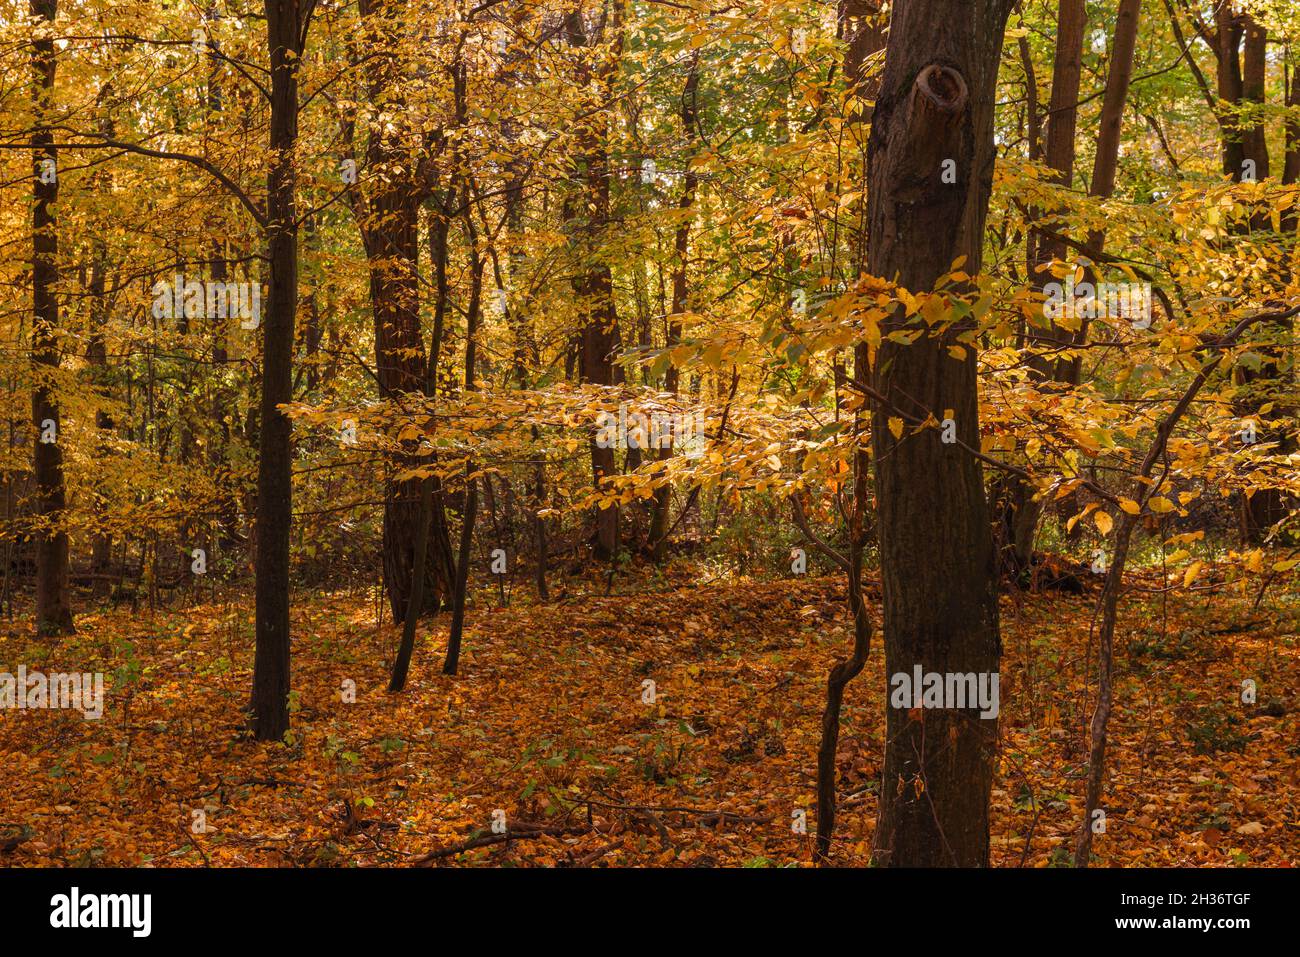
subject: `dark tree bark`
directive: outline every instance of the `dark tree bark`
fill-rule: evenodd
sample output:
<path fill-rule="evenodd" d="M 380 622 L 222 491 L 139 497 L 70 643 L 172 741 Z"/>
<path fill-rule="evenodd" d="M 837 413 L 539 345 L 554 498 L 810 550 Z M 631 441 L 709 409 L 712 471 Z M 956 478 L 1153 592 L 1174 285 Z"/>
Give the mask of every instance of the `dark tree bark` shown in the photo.
<path fill-rule="evenodd" d="M 958 329 L 903 345 L 886 338 L 875 360 L 874 387 L 883 400 L 874 407 L 872 429 L 879 525 L 886 675 L 912 671 L 917 664 L 926 672 L 997 673 L 1001 656 L 994 553 L 980 462 L 970 451 L 980 444 L 975 357 L 958 360 L 948 352 Z M 869 145 L 869 272 L 924 292 L 963 255 L 967 272 L 978 272 L 994 162 L 993 111 L 996 77 L 1010 0 L 913 0 L 895 7 Z M 986 866 L 989 852 L 988 811 L 997 722 L 980 718 L 977 709 L 890 710 L 875 853 L 880 863 L 892 866 Z M 938 430 L 929 427 L 895 440 L 887 420 L 901 413 L 910 420 L 944 417 L 951 409 L 959 444 L 941 444 Z M 944 160 L 956 161 L 956 183 L 943 183 Z"/>
<path fill-rule="evenodd" d="M 584 318 L 579 340 L 578 369 L 580 381 L 600 385 L 615 385 L 615 355 L 619 347 L 618 319 L 613 296 L 612 270 L 596 248 L 610 221 L 610 175 L 607 139 L 614 69 L 618 59 L 614 52 L 601 56 L 594 72 L 586 55 L 579 63 L 576 87 L 584 90 L 594 78 L 601 101 L 592 115 L 579 120 L 578 157 L 583 172 L 583 209 L 585 213 L 578 230 L 578 251 L 583 260 L 573 284 Z M 612 561 L 617 555 L 619 544 L 619 509 L 613 505 L 595 510 L 597 526 L 594 553 L 598 559 Z M 601 40 L 608 10 L 597 29 L 589 33 L 580 9 L 569 14 L 566 23 L 570 45 L 585 48 Z M 615 448 L 602 448 L 593 437 L 589 444 L 594 485 L 600 489 L 604 479 L 616 474 Z"/>
<path fill-rule="evenodd" d="M 849 658 L 838 660 L 829 673 L 818 755 L 815 859 L 819 864 L 827 862 L 830 856 L 837 812 L 837 788 L 836 761 L 840 727 L 840 716 L 845 688 L 865 667 L 870 649 L 872 626 L 862 589 L 863 557 L 870 535 L 866 528 L 866 519 L 870 505 L 870 455 L 865 445 L 860 445 L 854 456 L 854 483 L 853 508 L 850 514 L 847 579 L 848 603 L 854 626 L 854 644 Z M 868 349 L 864 343 L 855 346 L 855 377 L 861 381 L 869 375 Z M 860 408 L 854 412 L 854 436 L 862 434 L 864 410 Z"/>
<path fill-rule="evenodd" d="M 268 223 L 270 286 L 263 329 L 256 561 L 256 646 L 253 683 L 251 728 L 257 740 L 279 740 L 289 728 L 290 650 L 289 562 L 292 515 L 292 424 L 279 407 L 292 400 L 292 361 L 298 290 L 298 248 L 294 152 L 298 133 L 298 68 L 308 27 L 298 0 L 265 0 L 270 68 L 270 138 L 271 164 L 268 174 L 266 216 Z"/>
<path fill-rule="evenodd" d="M 1058 25 L 1043 159 L 1055 173 L 1054 181 L 1067 189 L 1073 181 L 1083 38 L 1087 22 L 1084 0 L 1061 0 L 1058 11 Z M 1042 508 L 1031 485 L 1019 476 L 1005 475 L 997 481 L 998 535 L 1002 566 L 1012 581 L 1021 581 L 1031 567 L 1034 541 Z M 1048 267 L 1053 261 L 1066 259 L 1066 247 L 1061 241 L 1036 231 L 1031 237 L 1030 285 L 1039 292 L 1054 279 Z M 1028 367 L 1042 380 L 1070 381 L 1073 365 L 1067 357 L 1047 355 L 1032 355 Z M 1054 322 L 1046 330 L 1030 330 L 1028 338 L 1035 350 L 1065 349 L 1075 340 L 1074 332 Z"/>
<path fill-rule="evenodd" d="M 1142 0 L 1121 0 L 1118 8 L 1100 117 L 1089 196 L 1108 198 L 1114 191 L 1123 118 L 1132 72 Z M 1032 549 L 1043 505 L 1033 499 L 1029 485 L 1013 475 L 998 483 L 1003 491 L 1000 515 L 1000 537 L 1003 566 L 1018 577 L 1028 570 L 1032 561 Z M 1075 386 L 1080 383 L 1082 368 L 1081 355 L 1036 360 L 1032 366 L 1042 377 Z M 1089 321 L 1081 317 L 1078 330 L 1070 331 L 1055 325 L 1047 335 L 1034 337 L 1038 344 L 1066 348 L 1087 343 Z M 1048 157 L 1056 156 L 1052 167 L 1069 178 L 1074 158 L 1074 120 L 1069 123 L 1070 144 L 1068 152 L 1063 144 L 1052 142 L 1053 125 L 1048 128 Z M 1065 257 L 1065 246 L 1059 239 L 1043 236 L 1038 239 L 1039 264 Z M 1099 230 L 1088 234 L 1084 246 L 1090 259 L 1096 264 L 1105 248 L 1105 232 Z M 1069 101 L 1071 114 L 1078 96 L 1078 69 L 1071 74 L 1074 85 Z M 1042 272 L 1033 280 L 1039 290 L 1051 277 Z M 1067 160 L 1069 164 L 1066 168 L 1054 164 Z M 1064 2 L 1062 8 L 1063 27 L 1066 13 Z"/>
<path fill-rule="evenodd" d="M 35 122 L 31 140 L 34 202 L 32 212 L 32 269 L 33 313 L 31 352 L 35 383 L 32 390 L 33 456 L 36 508 L 36 632 L 41 637 L 56 637 L 75 633 L 70 601 L 68 536 L 61 526 L 66 501 L 59 405 L 55 397 L 53 372 L 60 366 L 58 282 L 59 277 L 57 220 L 53 209 L 58 197 L 57 155 L 53 134 L 44 121 L 51 107 L 57 65 L 53 35 L 46 33 L 31 41 L 31 62 Z M 52 26 L 57 14 L 57 0 L 31 0 L 30 9 L 33 20 Z"/>
<path fill-rule="evenodd" d="M 418 205 L 388 203 L 386 198 L 377 198 L 371 210 L 383 227 L 370 233 L 367 245 L 371 266 L 371 296 L 375 328 L 377 369 L 381 399 L 399 400 L 406 393 L 423 394 L 426 363 L 420 325 L 416 261 L 418 245 Z M 383 565 L 385 586 L 395 621 L 403 619 L 412 593 L 414 555 L 420 535 L 434 538 L 433 560 L 425 563 L 420 613 L 435 612 L 450 589 L 449 569 L 442 560 L 449 548 L 440 490 L 435 490 L 430 512 L 430 528 L 422 528 L 422 481 L 386 481 L 383 526 Z M 404 465 L 415 465 L 420 457 L 414 452 Z"/>
<path fill-rule="evenodd" d="M 1242 60 L 1242 103 L 1261 107 L 1265 102 L 1266 80 L 1266 55 L 1267 31 L 1248 15 L 1243 15 L 1244 40 Z M 1254 161 L 1256 180 L 1263 180 L 1270 175 L 1269 156 L 1266 143 L 1265 128 L 1262 116 L 1257 116 L 1245 124 L 1243 135 L 1243 160 Z"/>
<path fill-rule="evenodd" d="M 400 6 L 385 0 L 364 0 L 361 9 L 372 29 L 366 35 L 372 48 L 364 59 L 367 95 L 379 112 L 369 131 L 366 149 L 366 196 L 358 187 L 353 204 L 367 258 L 380 399 L 400 403 L 405 394 L 423 394 L 426 382 L 426 362 L 420 317 L 420 281 L 418 273 L 419 211 L 429 192 L 430 161 L 445 142 L 438 133 L 425 133 L 409 125 L 403 112 L 403 60 L 384 44 L 388 31 L 400 29 Z M 431 545 L 421 586 L 420 614 L 436 612 L 450 591 L 451 569 L 444 559 L 451 554 L 441 489 L 434 487 L 431 512 L 425 513 L 422 482 L 389 480 L 385 482 L 382 549 L 384 582 L 394 621 L 404 620 L 413 590 L 413 566 L 421 535 Z M 416 466 L 423 457 L 414 450 L 400 463 L 403 471 Z M 423 155 L 419 163 L 411 159 L 411 141 L 422 141 Z M 421 527 L 425 514 L 431 514 L 428 528 Z"/>
<path fill-rule="evenodd" d="M 1292 325 L 1289 321 L 1268 330 L 1267 335 L 1274 341 L 1261 347 L 1263 362 L 1257 370 L 1238 365 L 1234 370 L 1234 380 L 1240 391 L 1234 404 L 1238 415 L 1245 419 L 1261 419 L 1260 409 L 1273 405 L 1275 416 L 1291 415 L 1294 409 L 1293 365 L 1287 361 L 1284 343 L 1290 341 Z M 1260 488 L 1250 496 L 1242 495 L 1237 506 L 1241 540 L 1248 545 L 1260 545 L 1274 526 L 1289 514 L 1289 505 L 1279 488 Z M 1243 106 L 1263 106 L 1266 93 L 1266 31 L 1249 14 L 1241 14 L 1239 18 L 1243 30 L 1241 100 Z M 1243 169 L 1237 171 L 1235 179 L 1244 179 L 1244 169 L 1253 172 L 1255 180 L 1267 179 L 1271 170 L 1263 118 L 1257 116 L 1242 123 L 1241 140 Z M 1296 446 L 1294 436 L 1286 433 L 1276 434 L 1261 428 L 1261 440 L 1277 442 L 1276 453 L 1283 454 L 1293 452 Z M 1261 211 L 1250 219 L 1249 228 L 1253 230 L 1270 230 L 1268 212 Z M 1286 175 L 1286 160 L 1284 156 L 1283 179 Z"/>
<path fill-rule="evenodd" d="M 411 586 L 406 605 L 402 636 L 387 690 L 397 692 L 404 688 L 415 643 L 417 622 L 425 607 L 423 592 L 428 575 L 430 540 L 437 551 L 433 560 L 446 570 L 453 567 L 447 534 L 441 480 L 435 476 L 425 476 L 420 483 L 420 513 L 417 519 L 411 575 Z M 446 314 L 450 303 L 450 289 L 448 273 L 448 240 L 449 226 L 446 203 L 440 202 L 432 213 L 430 245 L 435 276 L 435 313 L 424 387 L 426 398 L 436 396 L 437 373 Z M 449 593 L 454 594 L 455 572 L 442 572 Z M 430 535 L 430 529 L 436 522 L 442 532 L 437 536 Z"/>
<path fill-rule="evenodd" d="M 1221 116 L 1221 148 L 1223 172 L 1235 180 L 1241 180 L 1245 156 L 1244 139 L 1240 120 L 1230 109 L 1241 103 L 1243 91 L 1243 79 L 1240 57 L 1241 43 L 1244 31 L 1240 17 L 1234 12 L 1231 0 L 1222 0 L 1214 7 L 1215 30 L 1212 43 L 1216 54 L 1216 81 L 1219 100 L 1230 107 Z"/>
<path fill-rule="evenodd" d="M 477 516 L 477 481 L 472 477 L 473 462 L 466 462 L 466 490 L 454 585 L 452 618 L 443 670 L 443 674 L 456 675 L 461 648 L 474 528 Z M 465 222 L 468 241 L 472 283 L 467 311 L 464 389 L 468 392 L 476 388 L 476 373 L 477 337 L 481 306 L 481 293 L 484 264 L 478 245 L 478 238 L 472 212 L 473 190 L 467 181 L 464 193 Z"/>

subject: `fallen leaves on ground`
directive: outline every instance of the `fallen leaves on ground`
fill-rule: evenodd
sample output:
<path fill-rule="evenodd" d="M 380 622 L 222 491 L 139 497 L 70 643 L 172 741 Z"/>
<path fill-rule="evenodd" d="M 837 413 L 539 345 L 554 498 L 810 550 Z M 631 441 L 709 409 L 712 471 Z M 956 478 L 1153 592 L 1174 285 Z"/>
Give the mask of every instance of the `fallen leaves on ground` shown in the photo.
<path fill-rule="evenodd" d="M 398 630 L 375 622 L 373 600 L 364 595 L 300 596 L 294 603 L 293 731 L 285 744 L 257 745 L 240 731 L 250 685 L 252 622 L 246 600 L 138 614 L 110 611 L 82 617 L 77 637 L 47 644 L 13 630 L 0 643 L 4 666 L 106 672 L 111 688 L 103 720 L 86 720 L 76 711 L 11 711 L 0 715 L 0 865 L 341 866 L 354 865 L 807 866 L 815 827 L 815 758 L 827 671 L 852 641 L 840 580 L 735 581 L 496 608 L 486 593 L 469 615 L 460 675 L 440 674 L 446 616 L 424 621 L 406 691 L 385 691 Z M 1094 844 L 1099 865 L 1290 865 L 1300 858 L 1300 739 L 1296 692 L 1300 685 L 1300 607 L 1284 597 L 1256 609 L 1231 597 L 1172 594 L 1130 598 L 1119 632 L 1117 706 L 1111 722 L 1106 828 Z M 999 765 L 991 801 L 992 859 L 997 866 L 1048 866 L 1068 861 L 1082 811 L 1086 724 L 1092 709 L 1091 597 L 1048 594 L 1004 602 Z M 864 865 L 869 859 L 883 744 L 886 685 L 878 632 L 868 666 L 847 692 L 838 760 L 840 807 L 833 862 Z M 1240 701 L 1245 679 L 1257 683 L 1257 702 Z"/>

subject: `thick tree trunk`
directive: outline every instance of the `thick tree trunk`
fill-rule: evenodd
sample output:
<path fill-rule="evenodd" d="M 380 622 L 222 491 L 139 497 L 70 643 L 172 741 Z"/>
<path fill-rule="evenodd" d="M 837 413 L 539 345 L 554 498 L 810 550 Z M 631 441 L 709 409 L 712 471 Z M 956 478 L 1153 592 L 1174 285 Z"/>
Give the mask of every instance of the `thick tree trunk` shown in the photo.
<path fill-rule="evenodd" d="M 398 692 L 404 688 L 415 643 L 417 622 L 426 606 L 424 593 L 432 564 L 441 570 L 434 573 L 445 586 L 445 593 L 453 596 L 456 579 L 452 567 L 441 480 L 435 476 L 427 476 L 420 481 L 420 511 L 416 520 L 409 593 L 404 611 L 403 633 L 390 678 L 389 692 Z M 445 318 L 449 305 L 450 289 L 448 273 L 448 237 L 449 227 L 445 204 L 439 203 L 433 214 L 430 232 L 430 244 L 435 276 L 435 301 L 434 324 L 425 376 L 424 394 L 432 399 L 436 394 L 437 376 Z M 430 534 L 436 525 L 438 534 Z M 434 555 L 430 558 L 431 540 Z M 394 609 L 394 620 L 399 617 Z"/>
<path fill-rule="evenodd" d="M 419 214 L 433 176 L 427 160 L 416 160 L 411 153 L 411 141 L 420 141 L 430 156 L 444 132 L 427 133 L 415 124 L 405 102 L 409 66 L 403 53 L 387 41 L 392 32 L 404 29 L 403 5 L 389 0 L 362 0 L 360 7 L 367 30 L 363 44 L 369 53 L 356 61 L 364 76 L 366 93 L 374 112 L 368 127 L 364 188 L 358 184 L 351 200 L 367 256 L 379 397 L 400 406 L 405 395 L 432 395 L 436 381 L 437 355 L 426 362 L 420 311 Z M 418 613 L 436 613 L 451 588 L 450 547 L 441 486 L 433 479 L 431 508 L 425 509 L 423 481 L 398 481 L 391 478 L 385 481 L 382 550 L 383 581 L 394 621 L 404 621 L 410 605 L 418 540 L 426 538 L 426 554 Z M 446 270 L 446 220 L 436 214 L 430 243 L 435 270 Z M 428 458 L 411 443 L 397 463 L 398 471 L 408 471 Z M 426 373 L 431 365 L 434 371 L 427 383 Z M 444 283 L 437 294 L 445 297 Z"/>
<path fill-rule="evenodd" d="M 1111 44 L 1110 61 L 1100 120 L 1092 180 L 1089 195 L 1097 197 L 1110 197 L 1114 192 L 1123 116 L 1132 73 L 1142 0 L 1121 0 L 1117 13 L 1115 32 Z"/>
<path fill-rule="evenodd" d="M 886 674 L 923 672 L 997 674 L 1001 652 L 994 553 L 980 462 L 970 451 L 980 448 L 975 358 L 955 359 L 948 350 L 958 329 L 937 337 L 923 336 L 909 346 L 885 339 L 876 358 L 874 387 L 885 399 L 874 408 L 872 429 L 879 522 Z M 895 7 L 869 145 L 869 272 L 918 291 L 926 291 L 963 256 L 966 272 L 978 272 L 994 162 L 993 94 L 1010 0 L 914 0 Z M 875 855 L 881 863 L 893 866 L 986 866 L 989 852 L 988 811 L 997 721 L 980 718 L 978 709 L 889 709 Z M 943 444 L 938 430 L 929 427 L 895 440 L 887 423 L 901 413 L 908 420 L 953 417 L 959 444 Z M 943 183 L 944 160 L 956 162 L 956 183 Z"/>
<path fill-rule="evenodd" d="M 290 647 L 289 561 L 292 514 L 292 460 L 291 423 L 278 407 L 291 401 L 294 327 L 298 293 L 298 255 L 294 153 L 298 129 L 298 68 L 306 26 L 301 21 L 299 0 L 265 0 L 271 73 L 270 122 L 271 166 L 268 175 L 267 200 L 270 284 L 263 334 L 256 548 L 256 637 L 251 726 L 257 740 L 279 740 L 289 728 Z"/>
<path fill-rule="evenodd" d="M 370 287 L 376 347 L 377 374 L 381 399 L 399 401 L 404 394 L 424 394 L 426 361 L 421 332 L 417 268 L 418 246 L 418 202 L 415 197 L 392 190 L 380 194 L 370 203 L 370 222 L 363 227 L 370 267 Z M 383 522 L 383 566 L 385 586 L 394 620 L 404 620 L 412 593 L 413 569 L 423 511 L 421 481 L 387 481 Z M 439 490 L 434 490 L 430 526 L 422 532 L 433 540 L 432 561 L 426 561 L 420 613 L 435 612 L 450 589 L 450 573 L 444 561 L 450 546 Z M 414 452 L 403 464 L 407 468 L 418 464 L 420 455 Z"/>
<path fill-rule="evenodd" d="M 1223 0 L 1215 8 L 1216 78 L 1218 99 L 1231 107 L 1241 103 L 1243 89 L 1243 79 L 1239 54 L 1243 35 L 1241 21 L 1232 8 L 1232 0 Z M 1221 147 L 1223 172 L 1234 180 L 1241 180 L 1245 156 L 1243 135 L 1240 120 L 1229 111 L 1221 116 Z"/>
<path fill-rule="evenodd" d="M 1265 103 L 1266 80 L 1266 55 L 1267 33 L 1252 17 L 1244 16 L 1244 42 L 1242 62 L 1242 103 L 1261 107 Z M 1246 124 L 1243 134 L 1243 160 L 1253 161 L 1256 180 L 1263 180 L 1270 175 L 1269 156 L 1266 143 L 1265 126 L 1262 116 L 1258 116 Z"/>
<path fill-rule="evenodd" d="M 50 109 L 56 71 L 54 38 L 47 34 L 31 41 L 35 126 L 31 137 L 34 201 L 32 215 L 32 270 L 33 310 L 31 357 L 35 370 L 32 403 L 36 513 L 36 632 L 46 638 L 74 633 L 70 601 L 68 536 L 61 526 L 66 505 L 60 413 L 54 390 L 53 371 L 59 368 L 58 239 L 54 208 L 58 194 L 57 155 L 51 130 L 43 122 Z M 57 14 L 57 0 L 32 0 L 30 8 L 33 19 L 52 25 Z"/>

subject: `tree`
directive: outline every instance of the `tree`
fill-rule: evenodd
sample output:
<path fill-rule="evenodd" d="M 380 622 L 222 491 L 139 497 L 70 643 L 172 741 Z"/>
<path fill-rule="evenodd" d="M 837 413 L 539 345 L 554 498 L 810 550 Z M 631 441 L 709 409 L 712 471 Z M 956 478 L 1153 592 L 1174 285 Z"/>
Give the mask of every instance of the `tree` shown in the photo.
<path fill-rule="evenodd" d="M 1072 187 L 1083 40 L 1087 14 L 1083 0 L 1063 0 L 1059 3 L 1053 75 L 1048 112 L 1044 160 L 1055 173 L 1054 181 L 1064 189 Z M 1002 563 L 1013 580 L 1020 581 L 1032 565 L 1034 539 L 1042 507 L 1031 484 L 1015 474 L 1000 477 L 999 536 Z M 1075 332 L 1053 321 L 1044 331 L 1031 330 L 1028 339 L 1035 350 L 1028 358 L 1030 369 L 1042 380 L 1074 381 L 1075 364 L 1059 353 L 1075 342 Z M 1065 258 L 1065 244 L 1047 235 L 1031 232 L 1027 243 L 1029 279 L 1034 288 L 1040 290 L 1052 279 L 1051 264 Z"/>
<path fill-rule="evenodd" d="M 261 419 L 258 471 L 256 586 L 256 643 L 250 725 L 257 740 L 279 740 L 289 728 L 290 655 L 290 622 L 289 573 L 292 514 L 292 425 L 280 407 L 291 401 L 295 314 L 298 300 L 298 255 L 295 150 L 298 133 L 298 71 L 314 6 L 313 0 L 266 0 L 267 44 L 270 61 L 270 166 L 268 171 L 266 213 L 270 275 L 268 307 L 263 328 Z"/>
<path fill-rule="evenodd" d="M 58 199 L 58 153 L 48 121 L 57 67 L 52 30 L 57 13 L 57 0 L 31 0 L 30 10 L 36 33 L 31 45 L 34 123 L 31 138 L 34 205 L 32 211 L 32 305 L 31 356 L 35 375 L 32 393 L 33 457 L 37 505 L 36 630 L 42 636 L 59 636 L 74 633 L 70 603 L 68 535 L 61 525 L 67 503 L 63 469 L 59 406 L 55 397 L 55 382 L 60 363 L 60 311 L 57 296 L 59 277 L 58 225 L 53 207 Z"/>
<path fill-rule="evenodd" d="M 872 432 L 879 528 L 886 675 L 912 671 L 917 664 L 926 672 L 997 673 L 1001 651 L 996 590 L 997 579 L 981 463 L 970 451 L 980 446 L 975 356 L 959 342 L 960 323 L 938 336 L 922 335 L 909 345 L 885 338 L 875 359 L 873 385 L 881 397 L 873 411 Z M 954 268 L 978 273 L 992 179 L 994 89 L 1010 0 L 923 0 L 895 6 L 869 143 L 868 274 L 926 291 Z M 918 711 L 890 708 L 875 857 L 889 866 L 987 866 L 989 802 L 997 723 L 980 718 L 977 709 Z M 894 435 L 900 410 L 912 418 L 952 420 L 958 442 L 946 445 L 935 427 Z"/>
<path fill-rule="evenodd" d="M 571 199 L 582 212 L 577 222 L 577 248 L 582 261 L 572 286 L 585 316 L 578 341 L 578 369 L 580 381 L 611 386 L 616 380 L 615 355 L 619 348 L 618 317 L 615 304 L 612 271 L 597 247 L 610 221 L 610 174 L 607 141 L 613 83 L 622 44 L 622 0 L 606 0 L 595 27 L 589 27 L 580 6 L 566 15 L 568 39 L 578 58 L 577 88 L 595 87 L 595 100 L 590 115 L 579 120 L 576 157 L 582 176 L 580 195 Z M 615 505 L 597 509 L 595 551 L 597 558 L 613 561 L 619 548 L 619 511 Z M 597 488 L 617 471 L 613 446 L 591 439 L 590 448 L 593 481 Z M 614 39 L 606 40 L 606 28 L 613 26 Z"/>
<path fill-rule="evenodd" d="M 419 260 L 419 212 L 434 179 L 433 163 L 447 142 L 441 128 L 426 132 L 418 126 L 422 103 L 411 103 L 413 83 L 402 43 L 394 39 L 402 30 L 401 6 L 385 0 L 368 0 L 360 6 L 367 28 L 363 52 L 355 57 L 364 67 L 366 94 L 371 109 L 364 176 L 350 195 L 366 253 L 376 357 L 376 374 L 381 400 L 400 402 L 404 394 L 419 395 L 436 384 L 437 366 L 426 360 L 421 327 Z M 450 548 L 441 488 L 431 488 L 432 504 L 426 512 L 423 505 L 423 482 L 389 480 L 385 485 L 382 552 L 384 581 L 394 621 L 406 617 L 413 589 L 413 571 L 421 534 L 425 539 L 424 581 L 420 585 L 419 613 L 436 611 L 451 588 Z M 414 456 L 398 465 L 410 468 L 421 456 Z"/>

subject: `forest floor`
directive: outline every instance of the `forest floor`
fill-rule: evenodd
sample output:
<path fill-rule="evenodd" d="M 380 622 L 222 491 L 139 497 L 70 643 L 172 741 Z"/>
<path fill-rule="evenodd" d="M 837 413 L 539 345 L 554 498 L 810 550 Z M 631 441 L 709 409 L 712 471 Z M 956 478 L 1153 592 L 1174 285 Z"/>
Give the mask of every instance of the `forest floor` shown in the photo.
<path fill-rule="evenodd" d="M 440 674 L 447 616 L 424 622 L 405 693 L 384 690 L 398 629 L 376 624 L 374 599 L 343 594 L 294 596 L 293 730 L 285 744 L 259 745 L 240 734 L 240 711 L 250 689 L 252 626 L 249 598 L 151 613 L 107 610 L 81 616 L 76 638 L 39 644 L 24 627 L 0 633 L 0 670 L 104 671 L 110 688 L 102 721 L 67 711 L 0 711 L 0 866 L 527 865 L 807 866 L 811 858 L 816 753 L 827 670 L 851 643 L 841 580 L 826 578 L 791 581 L 745 580 L 605 597 L 572 595 L 553 604 L 494 608 L 487 593 L 469 613 L 459 676 Z M 1105 832 L 1093 843 L 1099 864 L 1124 866 L 1293 865 L 1300 858 L 1300 599 L 1272 593 L 1259 608 L 1231 595 L 1158 594 L 1156 578 L 1137 581 L 1122 610 Z M 1004 599 L 999 762 L 992 799 L 992 861 L 1000 867 L 1064 864 L 1082 815 L 1085 726 L 1092 709 L 1090 624 L 1094 597 L 1047 594 Z M 864 865 L 869 858 L 882 753 L 886 685 L 878 630 L 867 668 L 847 690 L 839 755 L 840 805 L 834 862 Z M 1257 704 L 1241 703 L 1242 680 L 1257 682 Z M 512 840 L 492 833 L 494 812 L 503 812 Z M 794 828 L 799 810 L 807 813 L 807 835 Z"/>

